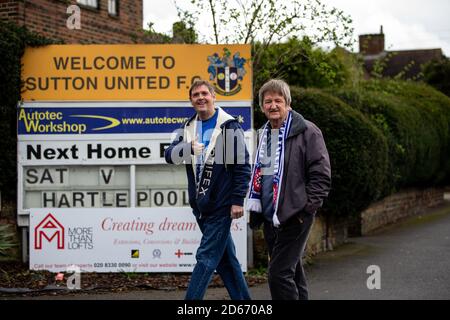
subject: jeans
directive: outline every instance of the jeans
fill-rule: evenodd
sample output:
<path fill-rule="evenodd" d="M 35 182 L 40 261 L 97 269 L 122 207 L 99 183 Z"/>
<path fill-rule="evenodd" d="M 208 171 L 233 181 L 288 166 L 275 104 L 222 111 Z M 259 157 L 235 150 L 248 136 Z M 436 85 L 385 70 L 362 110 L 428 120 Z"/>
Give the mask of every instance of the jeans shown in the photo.
<path fill-rule="evenodd" d="M 198 249 L 196 255 L 196 262 L 186 294 L 185 300 L 202 300 L 213 275 L 214 271 L 217 270 L 232 300 L 251 300 L 250 295 L 245 278 L 236 255 L 235 247 L 231 235 L 230 229 L 232 220 L 228 214 L 206 216 L 201 219 L 197 218 L 197 222 L 203 235 Z"/>
<path fill-rule="evenodd" d="M 309 234 L 314 221 L 314 215 L 302 212 L 300 215 L 293 217 L 279 227 L 274 227 L 272 223 L 267 221 L 264 222 L 264 236 L 268 249 L 270 258 L 268 272 L 268 279 L 271 295 L 273 300 L 308 300 L 308 295 L 306 279 L 301 259 L 304 251 Z"/>

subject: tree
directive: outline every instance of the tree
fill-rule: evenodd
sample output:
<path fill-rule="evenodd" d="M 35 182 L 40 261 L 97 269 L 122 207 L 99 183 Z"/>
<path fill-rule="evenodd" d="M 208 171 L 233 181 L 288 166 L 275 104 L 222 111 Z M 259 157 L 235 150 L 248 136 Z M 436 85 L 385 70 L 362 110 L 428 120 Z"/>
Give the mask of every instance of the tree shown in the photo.
<path fill-rule="evenodd" d="M 173 23 L 172 30 L 172 36 L 162 33 L 156 32 L 154 29 L 154 22 L 148 22 L 147 29 L 142 30 L 142 35 L 140 41 L 147 43 L 158 44 L 181 43 L 192 44 L 197 42 L 197 34 L 192 26 L 186 26 L 186 22 L 182 21 L 177 22 Z"/>
<path fill-rule="evenodd" d="M 151 43 L 164 44 L 171 43 L 173 38 L 165 34 L 157 32 L 154 29 L 154 23 L 152 22 L 148 22 L 147 27 L 148 28 L 143 30 L 142 29 L 143 33 L 141 41 L 145 43 Z"/>
<path fill-rule="evenodd" d="M 351 26 L 352 20 L 341 10 L 326 7 L 320 0 L 294 0 L 286 1 L 264 0 L 191 0 L 190 3 L 175 0 L 179 18 L 189 27 L 196 27 L 202 42 L 219 44 L 223 43 L 230 44 L 235 43 L 252 45 L 253 69 L 255 74 L 262 71 L 261 66 L 261 60 L 264 53 L 272 43 L 279 43 L 293 37 L 304 38 L 307 34 L 308 42 L 302 42 L 308 46 L 305 50 L 310 50 L 309 46 L 316 46 L 320 44 L 334 44 L 335 46 L 348 47 L 353 43 L 353 30 Z M 287 59 L 293 59 L 297 56 L 302 54 L 303 49 L 297 46 L 283 55 Z M 317 64 L 317 68 L 322 70 L 327 67 L 323 64 Z M 206 18 L 207 26 L 201 25 Z M 269 73 L 268 78 L 275 76 Z"/>
<path fill-rule="evenodd" d="M 257 67 L 259 71 L 254 73 L 254 80 L 255 86 L 259 88 L 266 79 L 271 78 L 281 78 L 293 85 L 304 87 L 326 88 L 346 85 L 351 86 L 355 85 L 363 79 L 363 75 L 362 68 L 358 60 L 356 55 L 350 53 L 342 48 L 336 48 L 332 51 L 328 52 L 319 48 L 314 48 L 312 42 L 306 37 L 301 40 L 294 37 L 285 42 L 272 44 L 267 47 L 261 54 L 260 62 Z M 256 44 L 257 48 L 261 44 Z"/>
<path fill-rule="evenodd" d="M 180 22 L 175 22 L 173 25 L 173 34 L 174 42 L 179 43 L 181 43 L 192 44 L 197 42 L 197 35 L 193 27 L 191 26 L 187 27 L 185 23 L 182 21 L 178 21 Z"/>
<path fill-rule="evenodd" d="M 222 43 L 254 43 L 258 41 L 265 45 L 295 36 L 301 37 L 307 33 L 309 39 L 315 43 L 324 42 L 331 42 L 342 45 L 351 45 L 353 30 L 350 25 L 352 21 L 350 17 L 345 15 L 343 11 L 335 8 L 328 8 L 318 0 L 294 0 L 286 1 L 264 0 L 191 0 L 190 5 L 186 7 L 186 1 L 175 1 L 179 18 L 189 26 L 198 26 L 199 17 L 208 17 L 212 28 L 212 34 L 199 29 L 199 33 L 204 36 L 205 42 Z M 184 8 L 179 4 L 183 2 Z"/>

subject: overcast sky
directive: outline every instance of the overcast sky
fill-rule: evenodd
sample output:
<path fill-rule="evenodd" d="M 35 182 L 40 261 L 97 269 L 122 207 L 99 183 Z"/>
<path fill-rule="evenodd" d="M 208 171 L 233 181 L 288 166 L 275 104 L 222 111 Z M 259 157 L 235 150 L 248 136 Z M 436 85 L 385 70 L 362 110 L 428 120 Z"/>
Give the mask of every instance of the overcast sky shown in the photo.
<path fill-rule="evenodd" d="M 356 35 L 368 33 L 378 33 L 383 24 L 386 42 L 386 49 L 391 50 L 397 50 L 429 48 L 442 48 L 445 55 L 450 56 L 450 0 L 339 0 L 322 0 L 322 2 L 340 9 L 352 17 Z M 172 0 L 144 0 L 144 28 L 150 20 L 155 23 L 154 27 L 157 32 L 171 33 L 172 23 L 178 20 L 176 9 Z"/>

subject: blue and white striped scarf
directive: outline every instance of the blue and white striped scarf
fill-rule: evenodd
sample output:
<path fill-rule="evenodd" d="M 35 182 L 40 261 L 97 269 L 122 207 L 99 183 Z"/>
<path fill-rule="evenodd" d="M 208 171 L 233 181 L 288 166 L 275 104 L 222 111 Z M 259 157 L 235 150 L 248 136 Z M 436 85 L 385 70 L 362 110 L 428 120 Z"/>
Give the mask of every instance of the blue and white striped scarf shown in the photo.
<path fill-rule="evenodd" d="M 252 177 L 250 181 L 249 194 L 246 206 L 246 210 L 262 213 L 261 196 L 261 191 L 262 187 L 261 183 L 262 179 L 262 161 L 265 155 L 264 153 L 267 147 L 267 139 L 268 121 L 263 129 L 261 143 L 255 156 L 254 169 L 253 167 Z M 277 213 L 279 197 L 280 194 L 284 169 L 284 160 L 285 142 L 289 134 L 292 118 L 291 112 L 289 112 L 287 117 L 280 129 L 278 135 L 278 141 L 275 158 L 273 180 L 273 216 Z"/>

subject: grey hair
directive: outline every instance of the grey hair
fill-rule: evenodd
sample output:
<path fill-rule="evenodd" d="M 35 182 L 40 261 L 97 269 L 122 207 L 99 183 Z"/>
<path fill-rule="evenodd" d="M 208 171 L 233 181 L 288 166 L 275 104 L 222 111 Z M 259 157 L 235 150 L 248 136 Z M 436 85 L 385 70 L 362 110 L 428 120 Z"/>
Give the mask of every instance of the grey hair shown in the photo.
<path fill-rule="evenodd" d="M 263 103 L 264 95 L 268 92 L 278 93 L 279 94 L 283 96 L 286 102 L 287 107 L 290 107 L 291 103 L 291 95 L 289 86 L 284 80 L 278 79 L 271 79 L 262 86 L 259 91 L 259 102 L 261 110 L 263 111 Z"/>
<path fill-rule="evenodd" d="M 191 98 L 192 92 L 195 89 L 203 85 L 207 87 L 209 92 L 214 96 L 215 94 L 215 90 L 214 88 L 208 81 L 199 79 L 193 82 L 189 90 L 189 99 Z"/>

